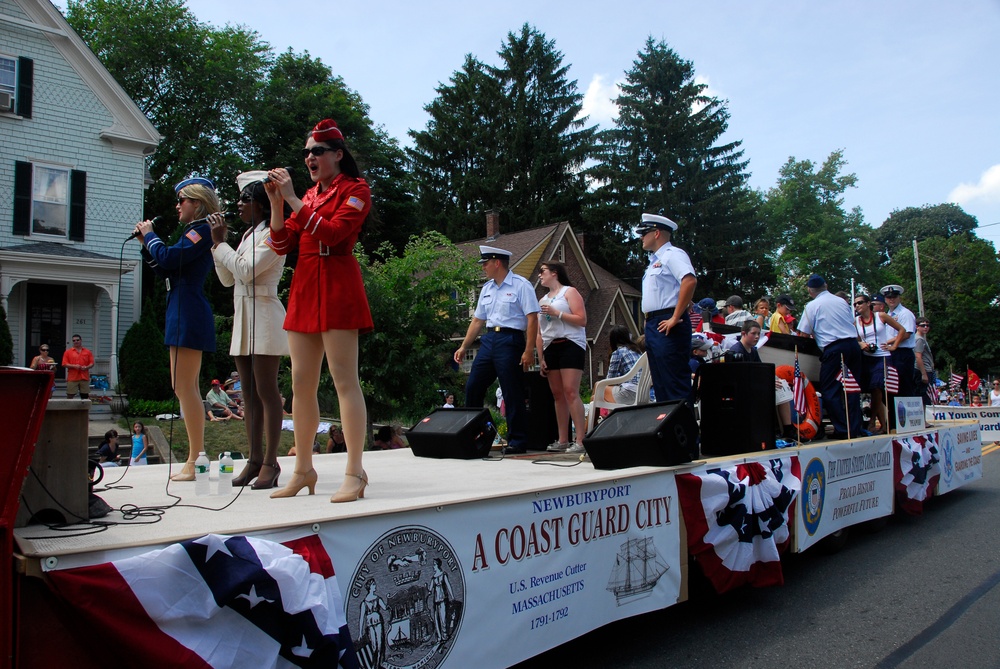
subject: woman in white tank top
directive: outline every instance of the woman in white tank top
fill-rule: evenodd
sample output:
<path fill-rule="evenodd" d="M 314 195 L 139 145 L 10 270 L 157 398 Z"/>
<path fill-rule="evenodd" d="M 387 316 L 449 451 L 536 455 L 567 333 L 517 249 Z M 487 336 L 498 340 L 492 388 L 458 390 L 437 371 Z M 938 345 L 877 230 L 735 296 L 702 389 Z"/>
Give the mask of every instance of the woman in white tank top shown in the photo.
<path fill-rule="evenodd" d="M 564 266 L 556 262 L 542 263 L 539 275 L 540 284 L 550 291 L 540 299 L 539 330 L 536 346 L 542 354 L 541 374 L 547 378 L 554 398 L 559 433 L 557 441 L 548 447 L 549 451 L 584 452 L 583 443 L 585 432 L 584 409 L 579 393 L 585 359 L 587 318 L 582 295 L 571 285 Z M 570 443 L 568 425 L 568 418 L 572 418 L 576 431 L 575 443 Z"/>

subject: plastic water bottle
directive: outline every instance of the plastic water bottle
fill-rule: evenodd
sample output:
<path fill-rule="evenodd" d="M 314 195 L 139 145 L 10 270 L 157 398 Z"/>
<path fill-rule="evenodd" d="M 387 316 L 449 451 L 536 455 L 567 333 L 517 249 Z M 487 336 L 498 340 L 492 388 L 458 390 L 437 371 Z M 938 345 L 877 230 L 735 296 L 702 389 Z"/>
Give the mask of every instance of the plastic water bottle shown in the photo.
<path fill-rule="evenodd" d="M 226 451 L 219 459 L 219 473 L 217 490 L 219 495 L 231 495 L 232 491 L 232 481 L 234 469 L 234 464 L 230 452 Z"/>
<path fill-rule="evenodd" d="M 211 494 L 210 483 L 210 462 L 205 452 L 200 452 L 195 464 L 195 492 L 197 496 L 207 496 Z"/>

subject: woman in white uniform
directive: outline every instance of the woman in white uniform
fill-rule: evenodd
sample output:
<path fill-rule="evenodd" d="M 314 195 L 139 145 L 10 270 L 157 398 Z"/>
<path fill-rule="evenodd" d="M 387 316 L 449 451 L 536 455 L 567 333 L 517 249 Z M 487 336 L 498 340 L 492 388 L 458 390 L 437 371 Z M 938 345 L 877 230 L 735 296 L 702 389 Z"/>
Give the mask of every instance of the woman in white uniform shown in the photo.
<path fill-rule="evenodd" d="M 249 226 L 235 251 L 226 242 L 227 229 L 224 222 L 212 228 L 213 252 L 216 273 L 224 286 L 234 286 L 234 327 L 230 349 L 242 382 L 245 423 L 250 450 L 249 459 L 242 473 L 233 479 L 234 486 L 252 485 L 253 489 L 277 487 L 280 469 L 276 460 L 283 414 L 282 401 L 278 386 L 278 369 L 281 357 L 289 354 L 286 331 L 282 328 L 286 312 L 278 297 L 278 285 L 285 262 L 285 256 L 276 254 L 270 245 L 270 205 L 262 183 L 267 174 L 263 171 L 241 173 L 236 179 L 241 191 L 238 208 L 241 219 Z"/>

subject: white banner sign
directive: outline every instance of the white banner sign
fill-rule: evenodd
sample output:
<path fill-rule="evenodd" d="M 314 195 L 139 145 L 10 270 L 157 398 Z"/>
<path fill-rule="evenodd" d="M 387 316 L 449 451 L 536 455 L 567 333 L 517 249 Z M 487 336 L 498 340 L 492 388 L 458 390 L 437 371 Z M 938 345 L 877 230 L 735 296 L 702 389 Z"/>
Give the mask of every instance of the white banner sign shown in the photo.
<path fill-rule="evenodd" d="M 871 439 L 834 443 L 827 446 L 801 449 L 799 455 L 802 472 L 802 488 L 796 522 L 796 551 L 805 550 L 823 538 L 845 527 L 891 514 L 893 497 L 892 464 L 892 440 L 888 437 L 877 437 Z"/>
<path fill-rule="evenodd" d="M 979 427 L 974 424 L 939 428 L 938 441 L 941 461 L 940 466 L 941 473 L 936 494 L 944 494 L 983 477 L 982 460 L 982 446 L 979 434 Z"/>
<path fill-rule="evenodd" d="M 943 406 L 930 406 L 925 408 L 926 419 L 931 422 L 936 422 L 952 420 L 978 420 L 980 433 L 980 441 L 984 446 L 1000 440 L 1000 407 L 965 407 Z"/>
<path fill-rule="evenodd" d="M 613 484 L 574 487 L 467 504 L 338 521 L 321 526 L 320 535 L 332 559 L 345 602 L 346 616 L 362 667 L 462 667 L 510 666 L 615 620 L 671 606 L 679 601 L 681 580 L 680 512 L 673 473 L 623 478 Z"/>

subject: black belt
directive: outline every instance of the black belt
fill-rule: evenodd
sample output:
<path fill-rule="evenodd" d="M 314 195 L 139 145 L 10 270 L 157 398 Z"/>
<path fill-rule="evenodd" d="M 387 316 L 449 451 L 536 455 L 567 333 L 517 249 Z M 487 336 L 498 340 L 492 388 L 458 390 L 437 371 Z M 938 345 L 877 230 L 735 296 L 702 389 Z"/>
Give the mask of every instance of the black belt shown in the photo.
<path fill-rule="evenodd" d="M 645 320 L 649 321 L 648 320 L 659 317 L 664 316 L 668 317 L 673 315 L 676 308 L 672 307 L 670 308 L 652 311 L 644 314 Z"/>
<path fill-rule="evenodd" d="M 487 332 L 508 333 L 524 334 L 524 331 L 519 329 L 504 327 L 494 326 L 490 326 L 486 328 Z"/>

